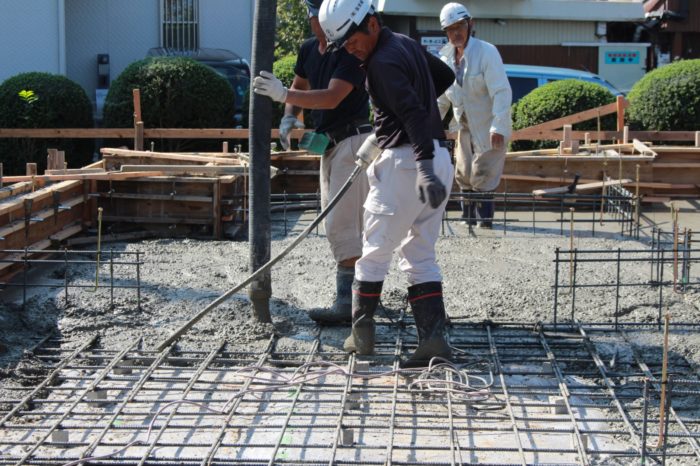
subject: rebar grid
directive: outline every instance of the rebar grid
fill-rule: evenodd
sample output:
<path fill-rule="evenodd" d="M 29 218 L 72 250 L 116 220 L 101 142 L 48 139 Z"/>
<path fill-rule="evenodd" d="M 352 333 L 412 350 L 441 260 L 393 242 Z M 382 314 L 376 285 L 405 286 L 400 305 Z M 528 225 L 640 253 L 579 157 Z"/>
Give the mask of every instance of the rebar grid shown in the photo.
<path fill-rule="evenodd" d="M 627 332 L 573 325 L 477 324 L 452 322 L 449 331 L 457 362 L 472 379 L 473 392 L 457 392 L 448 371 L 416 391 L 419 374 L 397 372 L 399 359 L 414 349 L 417 341 L 402 319 L 399 323 L 379 322 L 376 356 L 355 358 L 317 340 L 300 352 L 277 352 L 278 337 L 274 337 L 258 352 L 233 351 L 222 341 L 213 343 L 211 351 L 179 350 L 172 346 L 161 352 L 145 350 L 139 340 L 120 351 L 99 348 L 94 337 L 81 344 L 54 339 L 35 350 L 35 356 L 53 368 L 44 381 L 27 394 L 0 406 L 0 464 L 140 464 L 387 464 L 406 465 L 429 464 L 516 464 L 523 465 L 600 464 L 613 459 L 635 465 L 642 459 L 700 462 L 700 416 L 685 405 L 699 394 L 698 381 L 690 365 L 672 360 L 673 389 L 667 391 L 668 433 L 660 450 L 654 447 L 659 435 L 659 361 L 635 346 Z M 602 359 L 610 340 L 629 357 L 613 365 Z M 676 405 L 686 406 L 680 415 Z"/>
<path fill-rule="evenodd" d="M 0 250 L 0 255 L 8 258 L 0 258 L 0 263 L 9 263 L 21 266 L 21 280 L 17 281 L 0 282 L 0 291 L 4 288 L 22 288 L 22 307 L 26 306 L 28 288 L 62 289 L 64 299 L 66 304 L 70 303 L 70 289 L 91 289 L 96 291 L 100 288 L 109 289 L 110 308 L 114 306 L 115 290 L 135 290 L 138 310 L 141 305 L 141 267 L 144 263 L 142 260 L 144 253 L 140 251 L 116 251 L 111 248 L 107 250 L 71 250 L 65 249 L 56 251 L 23 249 L 19 250 Z M 62 267 L 62 278 L 47 279 L 43 282 L 29 282 L 28 276 L 32 267 L 55 266 Z M 83 277 L 73 277 L 72 273 L 89 265 L 94 265 L 96 272 L 94 280 Z M 48 256 L 48 258 L 31 258 L 32 255 Z"/>
<path fill-rule="evenodd" d="M 496 209 L 492 223 L 503 229 L 503 235 L 507 234 L 508 229 L 524 231 L 530 230 L 533 235 L 542 230 L 547 232 L 558 231 L 560 235 L 570 234 L 566 224 L 588 227 L 591 236 L 596 237 L 596 228 L 601 229 L 604 224 L 619 225 L 619 234 L 631 236 L 638 239 L 640 234 L 639 211 L 639 199 L 623 188 L 616 186 L 606 186 L 606 191 L 602 194 L 564 193 L 537 195 L 530 193 L 515 193 L 505 192 L 501 193 L 481 192 L 450 193 L 450 201 L 459 203 L 468 202 L 478 203 L 484 200 L 494 200 Z M 470 232 L 473 231 L 471 223 L 476 222 L 476 218 L 449 217 L 446 209 L 443 217 L 442 234 L 445 235 L 446 226 L 451 222 L 467 220 Z M 515 218 L 516 212 L 519 216 L 528 211 L 532 214 L 530 221 Z M 556 213 L 559 218 L 554 220 L 542 218 L 543 213 Z"/>
<path fill-rule="evenodd" d="M 538 195 L 523 193 L 506 192 L 502 193 L 480 192 L 450 193 L 449 203 L 476 202 L 492 198 L 497 206 L 492 223 L 502 229 L 504 235 L 509 231 L 531 231 L 534 236 L 539 232 L 565 234 L 569 233 L 567 225 L 572 223 L 583 228 L 587 226 L 591 236 L 596 237 L 596 229 L 601 230 L 604 224 L 618 225 L 620 235 L 628 235 L 638 239 L 640 234 L 639 211 L 639 199 L 623 188 L 612 186 L 603 194 L 593 194 L 573 193 Z M 318 214 L 320 207 L 320 193 L 283 194 L 271 194 L 272 211 L 281 213 L 281 219 L 276 220 L 283 224 L 284 235 L 288 234 L 291 222 L 287 214 L 292 211 L 316 209 Z M 449 217 L 450 203 L 443 216 L 442 227 L 442 235 L 457 233 L 449 227 L 451 223 L 465 221 L 464 217 Z M 532 216 L 529 220 L 518 218 L 528 213 Z M 555 219 L 549 219 L 552 213 L 559 216 Z M 572 214 L 571 208 L 576 208 Z"/>
<path fill-rule="evenodd" d="M 560 308 L 562 304 L 570 306 L 568 318 L 572 322 L 577 319 L 577 292 L 588 291 L 585 302 L 590 299 L 591 293 L 595 293 L 598 298 L 604 297 L 607 303 L 598 307 L 597 312 L 608 316 L 617 329 L 621 324 L 635 324 L 635 322 L 621 322 L 620 317 L 624 312 L 622 301 L 627 300 L 627 308 L 642 303 L 655 302 L 653 306 L 656 310 L 656 326 L 661 327 L 663 310 L 672 296 L 685 293 L 700 285 L 700 278 L 697 274 L 697 266 L 691 266 L 700 262 L 699 250 L 692 248 L 699 242 L 693 239 L 691 230 L 686 230 L 674 241 L 674 234 L 653 228 L 649 249 L 616 249 L 588 250 L 575 248 L 568 250 L 556 248 L 554 260 L 553 307 L 552 322 L 556 325 L 560 319 Z M 642 270 L 650 270 L 648 277 Z"/>

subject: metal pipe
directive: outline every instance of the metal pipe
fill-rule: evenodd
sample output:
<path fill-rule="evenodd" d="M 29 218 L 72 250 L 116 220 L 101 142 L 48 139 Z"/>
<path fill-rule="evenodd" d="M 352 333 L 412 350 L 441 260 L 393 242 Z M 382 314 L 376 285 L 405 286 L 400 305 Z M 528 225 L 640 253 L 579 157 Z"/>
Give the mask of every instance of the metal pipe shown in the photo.
<path fill-rule="evenodd" d="M 250 183 L 249 187 L 250 199 L 249 241 L 250 247 L 250 270 L 257 271 L 270 260 L 271 242 L 270 198 L 270 137 L 272 113 L 272 101 L 267 97 L 252 92 L 250 96 L 251 101 L 249 117 L 250 125 L 249 141 L 250 153 Z M 272 71 L 275 33 L 276 27 L 276 0 L 256 0 L 253 31 L 251 88 L 253 79 L 263 70 Z M 271 322 L 269 303 L 271 296 L 271 275 L 268 270 L 259 274 L 251 284 L 249 295 L 253 305 L 256 318 L 261 322 Z"/>

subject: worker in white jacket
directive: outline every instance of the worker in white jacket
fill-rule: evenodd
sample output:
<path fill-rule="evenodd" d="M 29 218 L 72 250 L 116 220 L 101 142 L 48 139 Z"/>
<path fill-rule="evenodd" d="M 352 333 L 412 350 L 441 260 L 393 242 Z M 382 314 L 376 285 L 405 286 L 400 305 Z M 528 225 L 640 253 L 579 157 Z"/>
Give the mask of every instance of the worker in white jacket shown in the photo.
<path fill-rule="evenodd" d="M 462 217 L 472 225 L 476 223 L 475 207 L 477 206 L 482 228 L 491 228 L 494 211 L 493 195 L 488 193 L 496 189 L 500 181 L 505 159 L 507 141 L 511 134 L 511 121 L 510 110 L 512 93 L 499 52 L 495 46 L 472 36 L 473 20 L 465 6 L 459 3 L 452 2 L 445 5 L 440 12 L 441 27 L 446 33 L 449 42 L 440 51 L 441 59 L 453 69 L 456 79 L 452 86 L 437 100 L 442 118 L 452 105 L 454 118 L 451 127 L 457 127 L 459 133 L 455 149 L 456 167 L 455 178 L 463 193 L 477 192 L 486 194 L 478 196 L 479 200 L 476 206 L 466 197 L 462 204 Z"/>

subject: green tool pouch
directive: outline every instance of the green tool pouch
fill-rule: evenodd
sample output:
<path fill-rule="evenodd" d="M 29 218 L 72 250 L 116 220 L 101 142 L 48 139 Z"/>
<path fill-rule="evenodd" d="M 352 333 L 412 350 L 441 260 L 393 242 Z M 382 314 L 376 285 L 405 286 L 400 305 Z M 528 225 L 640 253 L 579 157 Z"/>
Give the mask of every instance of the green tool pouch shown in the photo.
<path fill-rule="evenodd" d="M 299 148 L 304 149 L 313 154 L 322 155 L 324 154 L 331 140 L 324 133 L 306 132 L 303 136 L 299 143 Z"/>

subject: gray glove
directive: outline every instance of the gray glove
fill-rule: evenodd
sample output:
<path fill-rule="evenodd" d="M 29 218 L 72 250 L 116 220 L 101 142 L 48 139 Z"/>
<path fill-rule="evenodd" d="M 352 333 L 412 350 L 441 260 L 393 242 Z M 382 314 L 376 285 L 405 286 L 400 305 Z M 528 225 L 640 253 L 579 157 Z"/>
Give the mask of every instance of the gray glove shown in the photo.
<path fill-rule="evenodd" d="M 383 151 L 378 145 L 377 138 L 375 133 L 371 133 L 365 140 L 357 152 L 356 164 L 365 170 Z"/>
<path fill-rule="evenodd" d="M 430 159 L 416 161 L 417 173 L 416 184 L 416 188 L 420 201 L 425 203 L 427 199 L 431 207 L 435 208 L 439 207 L 446 197 L 446 189 L 444 185 L 435 174 L 433 167 L 433 160 Z"/>
<path fill-rule="evenodd" d="M 304 123 L 298 120 L 297 117 L 291 114 L 288 114 L 283 116 L 280 122 L 279 127 L 279 132 L 280 142 L 282 147 L 285 151 L 289 150 L 290 146 L 291 134 L 290 134 L 293 129 L 304 129 L 305 127 Z"/>

